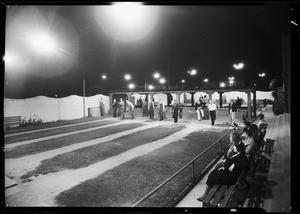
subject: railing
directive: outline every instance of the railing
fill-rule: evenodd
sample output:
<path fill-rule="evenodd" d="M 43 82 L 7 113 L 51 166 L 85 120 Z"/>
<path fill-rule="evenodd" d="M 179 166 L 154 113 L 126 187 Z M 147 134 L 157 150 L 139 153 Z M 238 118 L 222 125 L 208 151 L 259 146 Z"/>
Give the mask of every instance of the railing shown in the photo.
<path fill-rule="evenodd" d="M 130 207 L 134 207 L 144 201 L 152 195 L 169 182 L 179 174 L 191 165 L 192 165 L 192 178 L 195 179 L 195 161 L 199 159 L 201 157 L 213 147 L 219 143 L 219 154 L 221 151 L 221 145 L 222 141 L 227 135 L 236 130 L 236 127 L 227 132 L 227 133 L 217 140 L 211 145 L 196 157 L 193 159 L 178 171 L 161 184 L 154 189 L 141 199 Z M 260 111 L 257 115 L 251 122 L 255 121 L 262 112 L 263 112 L 262 109 L 260 109 L 256 111 Z M 241 124 L 240 122 L 239 126 Z"/>

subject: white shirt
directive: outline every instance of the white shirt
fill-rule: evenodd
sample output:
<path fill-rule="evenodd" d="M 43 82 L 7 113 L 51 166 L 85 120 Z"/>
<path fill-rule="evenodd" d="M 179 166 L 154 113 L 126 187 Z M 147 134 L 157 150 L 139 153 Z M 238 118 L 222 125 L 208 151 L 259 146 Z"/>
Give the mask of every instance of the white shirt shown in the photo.
<path fill-rule="evenodd" d="M 215 111 L 216 110 L 216 106 L 213 102 L 212 104 L 209 104 L 208 107 L 209 111 Z"/>
<path fill-rule="evenodd" d="M 131 110 L 134 110 L 134 106 L 131 102 L 127 101 L 127 103 L 131 108 Z"/>

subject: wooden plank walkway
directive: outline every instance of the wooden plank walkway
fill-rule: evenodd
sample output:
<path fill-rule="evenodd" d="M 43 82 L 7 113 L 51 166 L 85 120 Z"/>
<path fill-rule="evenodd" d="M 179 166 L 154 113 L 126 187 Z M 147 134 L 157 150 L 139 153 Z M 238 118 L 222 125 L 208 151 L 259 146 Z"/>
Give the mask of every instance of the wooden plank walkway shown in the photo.
<path fill-rule="evenodd" d="M 290 169 L 290 114 L 285 114 L 278 117 L 278 126 L 274 126 L 271 136 L 273 136 L 275 141 L 274 146 L 274 151 L 272 155 L 269 172 L 268 175 L 265 198 L 264 200 L 263 207 L 267 212 L 290 212 L 291 200 L 290 196 L 291 192 L 290 181 L 291 178 Z"/>

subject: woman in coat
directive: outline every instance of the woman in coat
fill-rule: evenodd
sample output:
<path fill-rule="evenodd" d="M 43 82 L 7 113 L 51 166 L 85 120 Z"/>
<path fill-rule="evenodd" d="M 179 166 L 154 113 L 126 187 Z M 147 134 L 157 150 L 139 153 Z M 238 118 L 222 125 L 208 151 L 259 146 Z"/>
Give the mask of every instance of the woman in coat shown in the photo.
<path fill-rule="evenodd" d="M 179 104 L 177 102 L 175 98 L 171 109 L 172 113 L 172 117 L 174 118 L 174 122 L 177 123 L 178 119 Z"/>
<path fill-rule="evenodd" d="M 248 171 L 250 168 L 247 157 L 246 158 L 245 151 L 244 153 L 245 149 L 244 143 L 240 141 L 240 142 L 234 144 L 234 150 L 235 154 L 233 155 L 225 161 L 224 166 L 214 170 L 210 173 L 206 182 L 207 185 L 204 193 L 201 197 L 196 200 L 201 201 L 203 201 L 206 196 L 209 192 L 212 187 L 216 184 L 225 185 L 231 185 L 235 184 L 235 183 L 243 170 L 244 170 Z"/>

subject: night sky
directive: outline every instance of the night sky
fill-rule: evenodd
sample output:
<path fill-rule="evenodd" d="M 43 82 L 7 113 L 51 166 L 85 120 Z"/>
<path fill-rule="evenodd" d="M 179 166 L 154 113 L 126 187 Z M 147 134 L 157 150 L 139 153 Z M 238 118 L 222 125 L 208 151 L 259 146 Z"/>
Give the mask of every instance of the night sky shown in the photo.
<path fill-rule="evenodd" d="M 105 33 L 95 15 L 95 6 L 85 6 L 81 5 L 71 6 L 20 6 L 6 8 L 6 21 L 5 54 L 11 51 L 23 56 L 21 66 L 5 67 L 5 79 L 6 83 L 5 98 L 25 98 L 43 95 L 52 97 L 56 94 L 60 97 L 71 95 L 82 95 L 82 80 L 84 76 L 86 80 L 87 96 L 93 87 L 122 87 L 127 88 L 127 83 L 123 77 L 125 73 L 131 73 L 132 81 L 136 86 L 144 86 L 146 82 L 158 85 L 152 77 L 153 72 L 157 71 L 169 81 L 165 85 L 171 86 L 180 85 L 181 79 L 185 79 L 187 85 L 196 84 L 206 78 L 211 82 L 227 81 L 228 76 L 235 76 L 236 81 L 245 81 L 251 78 L 256 79 L 259 73 L 265 72 L 266 76 L 264 81 L 267 85 L 271 79 L 281 77 L 283 67 L 282 44 L 282 36 L 290 33 L 291 23 L 290 17 L 291 9 L 288 3 L 269 3 L 260 5 L 155 5 L 156 17 L 148 17 L 148 21 L 155 22 L 152 28 L 145 24 L 150 30 L 143 38 L 129 42 L 119 41 Z M 32 31 L 31 26 L 37 26 L 55 32 L 56 38 L 60 38 L 60 55 L 55 56 L 41 55 L 30 55 L 28 47 L 25 51 L 27 40 L 21 39 L 25 31 Z M 238 71 L 233 68 L 233 63 L 242 62 L 246 65 L 243 70 Z M 187 72 L 192 69 L 196 69 L 198 73 L 193 79 Z M 109 6 L 102 6 L 98 12 L 104 11 Z M 106 81 L 101 78 L 102 74 L 108 75 Z M 109 19 L 100 19 L 104 22 L 110 24 Z M 142 35 L 140 33 L 136 33 L 132 36 Z"/>

